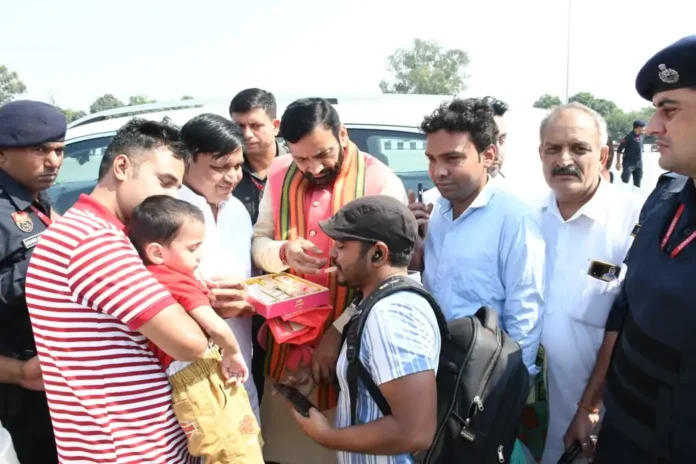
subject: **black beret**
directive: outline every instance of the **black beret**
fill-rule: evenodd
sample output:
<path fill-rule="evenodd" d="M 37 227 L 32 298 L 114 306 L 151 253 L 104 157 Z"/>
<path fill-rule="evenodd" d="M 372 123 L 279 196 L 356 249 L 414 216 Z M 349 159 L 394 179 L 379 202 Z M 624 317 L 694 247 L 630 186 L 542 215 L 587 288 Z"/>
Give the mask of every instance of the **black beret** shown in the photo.
<path fill-rule="evenodd" d="M 654 95 L 661 92 L 690 87 L 696 87 L 696 34 L 682 39 L 660 51 L 647 62 L 640 71 L 636 79 L 636 88 L 639 95 L 647 100 L 652 101 Z"/>
<path fill-rule="evenodd" d="M 35 146 L 48 142 L 63 141 L 67 130 L 67 125 L 65 115 L 53 106 L 42 102 L 26 100 L 18 100 L 6 104 L 0 107 L 0 148 L 19 148 Z"/>

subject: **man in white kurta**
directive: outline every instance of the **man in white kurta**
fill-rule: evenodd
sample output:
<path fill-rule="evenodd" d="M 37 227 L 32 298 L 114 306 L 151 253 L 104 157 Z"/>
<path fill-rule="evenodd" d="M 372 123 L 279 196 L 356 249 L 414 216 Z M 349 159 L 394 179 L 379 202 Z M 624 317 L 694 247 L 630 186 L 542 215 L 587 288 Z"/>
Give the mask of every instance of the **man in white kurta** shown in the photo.
<path fill-rule="evenodd" d="M 542 136 L 541 155 L 547 181 L 552 191 L 540 207 L 540 221 L 546 245 L 547 272 L 545 296 L 546 306 L 542 331 L 542 344 L 545 348 L 548 367 L 549 426 L 542 464 L 556 464 L 565 450 L 563 438 L 577 411 L 585 410 L 589 414 L 601 405 L 582 405 L 581 398 L 597 361 L 598 352 L 604 338 L 606 320 L 626 273 L 624 260 L 632 242 L 631 232 L 637 223 L 642 202 L 641 197 L 616 187 L 600 177 L 601 163 L 607 152 L 599 134 L 606 131 L 606 125 L 599 115 L 584 107 L 571 106 L 551 113 Z M 596 260 L 616 267 L 603 278 L 592 277 L 587 273 Z"/>
<path fill-rule="evenodd" d="M 179 198 L 199 207 L 204 214 L 206 231 L 202 254 L 203 258 L 199 268 L 200 276 L 206 280 L 218 277 L 234 277 L 245 279 L 251 277 L 251 243 L 253 230 L 249 213 L 241 202 L 236 198 L 230 195 L 229 199 L 218 204 L 217 219 L 213 214 L 212 209 L 205 198 L 184 185 L 179 192 Z M 251 366 L 252 353 L 251 316 L 224 319 L 232 329 L 237 339 L 247 366 Z M 260 417 L 257 391 L 251 374 L 245 385 L 254 412 L 260 424 Z"/>

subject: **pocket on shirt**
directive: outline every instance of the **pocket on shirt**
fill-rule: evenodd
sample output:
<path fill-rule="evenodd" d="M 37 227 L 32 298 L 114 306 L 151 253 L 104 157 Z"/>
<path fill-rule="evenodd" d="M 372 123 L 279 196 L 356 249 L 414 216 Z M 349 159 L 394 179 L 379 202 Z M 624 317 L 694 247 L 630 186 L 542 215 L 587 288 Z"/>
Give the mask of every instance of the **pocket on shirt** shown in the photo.
<path fill-rule="evenodd" d="M 571 307 L 570 315 L 575 319 L 586 324 L 599 328 L 604 328 L 608 315 L 613 304 L 619 293 L 621 284 L 621 280 L 617 279 L 607 282 L 585 274 L 585 286 L 579 294 L 581 301 L 576 302 L 572 302 Z"/>
<path fill-rule="evenodd" d="M 467 304 L 476 304 L 480 306 L 490 305 L 495 300 L 500 299 L 498 294 L 501 286 L 499 281 L 498 272 L 498 265 L 496 257 L 487 255 L 479 255 L 472 257 L 464 257 L 457 260 L 457 271 L 456 275 L 457 281 L 450 284 L 456 289 L 456 294 L 465 299 Z"/>

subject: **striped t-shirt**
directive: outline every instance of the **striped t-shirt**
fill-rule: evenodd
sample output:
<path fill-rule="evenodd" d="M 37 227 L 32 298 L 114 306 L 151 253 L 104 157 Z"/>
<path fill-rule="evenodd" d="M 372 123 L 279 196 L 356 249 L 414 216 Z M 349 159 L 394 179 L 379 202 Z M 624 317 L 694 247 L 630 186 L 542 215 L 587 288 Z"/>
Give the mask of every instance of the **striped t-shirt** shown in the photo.
<path fill-rule="evenodd" d="M 424 298 L 411 292 L 398 292 L 378 301 L 372 309 L 367 319 L 361 341 L 360 359 L 378 386 L 408 375 L 429 370 L 437 370 L 441 344 L 440 333 L 433 309 Z M 350 400 L 348 395 L 346 346 L 344 343 L 337 365 L 337 375 L 340 386 L 340 391 L 336 417 L 336 428 L 350 427 Z M 338 464 L 410 464 L 415 462 L 412 455 L 381 456 L 342 452 L 338 452 Z M 377 420 L 383 416 L 378 407 L 363 384 L 359 382 L 358 401 L 356 413 L 356 424 L 364 424 Z"/>
<path fill-rule="evenodd" d="M 26 280 L 26 296 L 50 410 L 60 463 L 197 463 L 188 453 L 186 437 L 174 416 L 170 386 L 164 371 L 148 346 L 148 340 L 136 331 L 159 312 L 175 302 L 169 293 L 148 272 L 124 232 L 124 225 L 98 202 L 83 194 L 73 208 L 44 232 L 30 262 Z"/>

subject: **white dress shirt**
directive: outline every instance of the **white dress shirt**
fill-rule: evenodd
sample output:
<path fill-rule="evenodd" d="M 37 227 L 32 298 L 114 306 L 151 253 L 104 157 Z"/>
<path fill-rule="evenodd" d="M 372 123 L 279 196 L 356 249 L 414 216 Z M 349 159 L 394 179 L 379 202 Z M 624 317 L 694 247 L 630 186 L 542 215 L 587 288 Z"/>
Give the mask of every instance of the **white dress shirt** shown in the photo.
<path fill-rule="evenodd" d="M 548 366 L 549 426 L 542 464 L 555 464 L 564 452 L 563 437 L 573 417 L 596 362 L 597 354 L 603 340 L 605 323 L 611 307 L 618 294 L 627 269 L 623 263 L 632 241 L 631 233 L 637 221 L 642 203 L 641 197 L 602 180 L 594 196 L 567 221 L 562 219 L 555 196 L 551 193 L 540 210 L 542 229 L 546 244 L 547 270 L 542 343 L 545 347 Z M 622 267 L 617 278 L 608 282 L 589 276 L 588 272 L 592 261 L 600 261 Z"/>
<path fill-rule="evenodd" d="M 251 277 L 251 243 L 253 231 L 250 216 L 243 204 L 236 198 L 231 196 L 229 200 L 220 203 L 218 207 L 217 222 L 213 214 L 212 209 L 204 197 L 199 195 L 183 185 L 179 191 L 179 198 L 200 208 L 204 215 L 206 233 L 202 247 L 202 259 L 199 269 L 202 278 L 209 279 L 215 277 L 234 277 L 245 279 Z M 225 319 L 233 331 L 241 349 L 242 354 L 250 370 L 251 365 L 253 346 L 252 341 L 252 325 L 251 316 Z M 258 396 L 252 376 L 250 375 L 245 385 L 255 415 L 260 422 Z"/>

